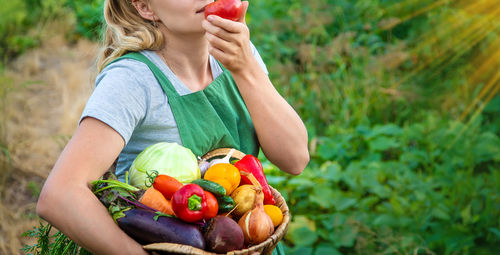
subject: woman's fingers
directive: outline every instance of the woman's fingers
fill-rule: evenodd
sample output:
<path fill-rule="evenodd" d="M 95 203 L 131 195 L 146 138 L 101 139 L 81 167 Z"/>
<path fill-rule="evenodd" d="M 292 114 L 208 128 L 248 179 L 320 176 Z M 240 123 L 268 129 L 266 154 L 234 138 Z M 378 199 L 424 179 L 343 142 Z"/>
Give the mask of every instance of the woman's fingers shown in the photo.
<path fill-rule="evenodd" d="M 215 15 L 209 15 L 206 20 L 211 24 L 215 26 L 219 27 L 226 31 L 230 33 L 240 33 L 245 26 L 246 28 L 246 25 L 242 23 L 238 22 L 236 22 L 226 19 L 220 17 Z"/>
<path fill-rule="evenodd" d="M 206 32 L 205 36 L 209 44 L 209 53 L 223 64 L 227 68 L 232 71 L 240 69 L 245 66 L 246 63 L 251 55 L 249 43 L 249 30 L 244 21 L 244 17 L 237 21 L 233 21 L 221 18 L 215 15 L 209 15 L 206 20 L 202 20 L 202 25 Z M 247 2 L 244 7 L 246 12 L 246 7 L 249 7 Z"/>
<path fill-rule="evenodd" d="M 244 47 L 244 43 L 249 40 L 248 28 L 243 24 L 236 22 L 229 21 L 216 16 L 213 16 L 220 21 L 225 24 L 229 23 L 229 26 L 235 25 L 235 27 L 240 27 L 232 31 L 239 31 L 237 32 L 229 32 L 222 27 L 217 25 L 217 22 L 213 23 L 207 21 L 203 21 L 202 25 L 206 31 L 206 38 L 212 46 L 217 48 L 227 53 L 234 53 L 238 50 L 232 48 L 239 47 Z"/>
<path fill-rule="evenodd" d="M 237 66 L 241 66 L 242 60 L 242 55 L 238 53 L 238 48 L 232 44 L 222 41 L 217 40 L 217 43 L 210 43 L 208 48 L 210 56 L 211 55 L 216 59 L 222 63 L 225 67 L 229 69 L 236 68 Z"/>
<path fill-rule="evenodd" d="M 209 51 L 210 55 L 211 55 L 218 60 L 223 64 L 225 63 L 225 56 L 224 52 L 219 49 L 212 46 L 209 46 Z"/>
<path fill-rule="evenodd" d="M 206 34 L 206 38 L 211 46 L 220 50 L 226 53 L 234 53 L 234 49 L 233 51 L 234 46 L 233 44 L 213 34 L 207 32 Z"/>
<path fill-rule="evenodd" d="M 203 28 L 206 30 L 207 34 L 211 34 L 216 36 L 226 41 L 232 41 L 235 39 L 236 33 L 232 33 L 227 31 L 220 27 L 214 25 L 208 21 L 204 20 L 202 23 Z"/>

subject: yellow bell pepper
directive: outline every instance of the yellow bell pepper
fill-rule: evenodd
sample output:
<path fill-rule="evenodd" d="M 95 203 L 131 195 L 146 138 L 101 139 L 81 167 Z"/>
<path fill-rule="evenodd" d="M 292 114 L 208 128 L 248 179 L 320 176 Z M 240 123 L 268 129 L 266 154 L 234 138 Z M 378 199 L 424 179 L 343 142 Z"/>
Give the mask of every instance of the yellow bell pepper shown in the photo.
<path fill-rule="evenodd" d="M 217 183 L 223 186 L 226 190 L 226 195 L 230 195 L 239 185 L 241 180 L 241 176 L 238 169 L 233 165 L 229 163 L 219 163 L 210 167 L 206 172 L 204 176 L 204 179 L 212 181 Z"/>

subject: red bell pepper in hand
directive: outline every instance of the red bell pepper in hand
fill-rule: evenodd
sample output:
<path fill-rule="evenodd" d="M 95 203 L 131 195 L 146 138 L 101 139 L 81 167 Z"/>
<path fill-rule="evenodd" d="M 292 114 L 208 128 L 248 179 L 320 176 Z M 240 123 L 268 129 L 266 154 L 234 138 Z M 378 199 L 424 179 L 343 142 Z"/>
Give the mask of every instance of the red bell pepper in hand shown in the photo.
<path fill-rule="evenodd" d="M 176 216 L 182 220 L 188 222 L 194 222 L 203 219 L 207 205 L 206 204 L 206 197 L 203 189 L 199 185 L 193 184 L 186 184 L 177 191 L 172 197 L 172 208 Z"/>
<path fill-rule="evenodd" d="M 275 200 L 270 189 L 266 178 L 263 169 L 261 162 L 254 156 L 250 154 L 247 154 L 240 160 L 235 163 L 235 165 L 240 171 L 244 171 L 252 174 L 258 181 L 262 187 L 262 189 L 264 196 L 264 204 L 275 205 Z M 241 175 L 241 181 L 240 185 L 247 184 L 252 184 L 248 177 Z"/>

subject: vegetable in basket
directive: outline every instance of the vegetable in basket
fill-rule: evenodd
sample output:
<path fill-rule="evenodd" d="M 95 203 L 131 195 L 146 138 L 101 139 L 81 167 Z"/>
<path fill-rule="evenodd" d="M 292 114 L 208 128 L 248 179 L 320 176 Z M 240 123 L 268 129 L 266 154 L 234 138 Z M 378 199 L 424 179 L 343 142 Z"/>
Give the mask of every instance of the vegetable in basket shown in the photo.
<path fill-rule="evenodd" d="M 217 183 L 207 180 L 202 179 L 198 179 L 193 181 L 192 183 L 200 186 L 204 191 L 206 197 L 207 207 L 204 214 L 204 219 L 209 219 L 214 217 L 220 212 L 227 212 L 234 208 L 234 201 L 230 200 L 230 202 L 223 197 L 230 197 L 225 195 L 226 191 L 225 191 L 224 187 Z"/>
<path fill-rule="evenodd" d="M 264 196 L 264 204 L 269 204 L 274 205 L 276 203 L 269 186 L 265 175 L 263 169 L 261 162 L 254 156 L 250 154 L 246 154 L 242 159 L 238 161 L 234 164 L 236 168 L 242 171 L 253 174 L 253 175 L 261 185 Z M 251 181 L 245 176 L 241 176 L 241 184 L 251 184 Z"/>
<path fill-rule="evenodd" d="M 213 182 L 209 180 L 201 179 L 196 179 L 198 180 L 194 180 L 192 183 L 199 185 L 203 190 L 211 192 L 214 195 L 218 197 L 220 196 L 224 196 L 226 193 L 226 192 L 225 188 L 221 185 L 217 183 Z"/>
<path fill-rule="evenodd" d="M 164 174 L 172 177 L 185 184 L 197 179 L 201 178 L 201 174 L 198 165 L 197 159 L 191 150 L 176 143 L 159 142 L 148 147 L 139 154 L 133 162 L 129 171 L 131 185 L 141 188 L 146 188 L 148 181 L 148 175 L 152 175 L 153 171 L 157 171 L 159 175 Z"/>
<path fill-rule="evenodd" d="M 195 222 L 201 220 L 205 217 L 205 210 L 207 210 L 206 196 L 203 189 L 199 185 L 193 184 L 186 184 L 173 195 L 172 200 L 172 207 L 174 211 L 176 216 L 182 220 L 188 222 Z"/>
<path fill-rule="evenodd" d="M 204 211 L 204 219 L 210 219 L 216 216 L 217 216 L 219 208 L 217 199 L 216 198 L 211 192 L 205 190 L 204 192 L 206 199 L 206 208 Z"/>
<path fill-rule="evenodd" d="M 167 242 L 188 245 L 201 249 L 205 249 L 205 242 L 202 234 L 198 226 L 185 222 L 166 214 L 162 213 L 139 202 L 144 191 L 128 184 L 118 181 L 113 174 L 107 173 L 102 179 L 92 182 L 92 190 L 109 212 L 120 228 L 128 235 L 137 241 L 143 244 L 162 242 Z"/>
<path fill-rule="evenodd" d="M 157 190 L 161 192 L 166 199 L 170 200 L 175 192 L 180 189 L 183 185 L 183 184 L 176 179 L 170 176 L 162 174 L 161 174 L 159 175 L 158 175 L 154 178 L 153 187 Z"/>
<path fill-rule="evenodd" d="M 145 192 L 140 199 L 139 202 L 156 210 L 169 215 L 174 215 L 174 213 L 172 207 L 171 202 L 165 198 L 161 192 L 152 187 L 149 187 Z"/>
<path fill-rule="evenodd" d="M 260 184 L 252 174 L 249 174 L 242 171 L 242 175 L 247 176 L 256 188 L 256 196 L 254 208 L 252 210 L 248 211 L 239 219 L 238 223 L 242 230 L 244 235 L 245 243 L 248 244 L 256 244 L 260 243 L 264 241 L 272 235 L 274 231 L 274 226 L 272 220 L 266 212 L 265 212 L 263 203 L 264 197 Z"/>
<path fill-rule="evenodd" d="M 236 205 L 234 200 L 233 200 L 231 196 L 226 195 L 224 196 L 220 196 L 216 197 L 219 207 L 219 213 L 226 213 L 231 211 L 235 206 Z"/>
<path fill-rule="evenodd" d="M 235 203 L 236 207 L 233 213 L 236 217 L 240 217 L 248 211 L 252 209 L 253 209 L 255 202 L 257 190 L 256 189 L 253 185 L 246 184 L 238 187 L 231 195 Z"/>
<path fill-rule="evenodd" d="M 206 172 L 203 179 L 217 183 L 223 186 L 226 191 L 226 195 L 229 195 L 239 186 L 241 178 L 239 170 L 233 165 L 229 163 L 219 163 L 210 167 Z"/>
<path fill-rule="evenodd" d="M 218 253 L 226 253 L 230 251 L 242 249 L 244 244 L 244 236 L 242 231 L 238 224 L 232 219 L 228 217 L 219 215 L 211 219 L 205 227 L 204 231 L 204 235 L 206 242 L 206 248 L 211 251 Z"/>
<path fill-rule="evenodd" d="M 271 219 L 273 223 L 274 227 L 276 227 L 280 225 L 283 221 L 284 215 L 283 217 L 283 213 L 280 208 L 274 205 L 264 205 L 264 210 L 266 213 Z"/>
<path fill-rule="evenodd" d="M 167 242 L 188 245 L 198 248 L 203 249 L 205 248 L 205 241 L 201 232 L 197 226 L 187 223 L 175 218 L 162 216 L 158 218 L 158 214 L 154 212 L 141 209 L 131 209 L 124 212 L 124 217 L 117 219 L 117 223 L 122 230 L 134 239 L 140 243 L 145 244 Z"/>

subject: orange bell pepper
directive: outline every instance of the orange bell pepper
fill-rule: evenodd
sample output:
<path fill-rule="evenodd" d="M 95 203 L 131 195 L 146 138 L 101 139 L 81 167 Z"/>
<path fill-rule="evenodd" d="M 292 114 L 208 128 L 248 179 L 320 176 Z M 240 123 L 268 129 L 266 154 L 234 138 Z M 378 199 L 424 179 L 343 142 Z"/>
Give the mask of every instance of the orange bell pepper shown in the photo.
<path fill-rule="evenodd" d="M 212 181 L 217 183 L 223 186 L 226 191 L 226 195 L 230 195 L 239 185 L 241 180 L 241 176 L 238 169 L 233 165 L 229 163 L 219 163 L 210 167 L 206 172 L 204 176 L 204 179 Z"/>

